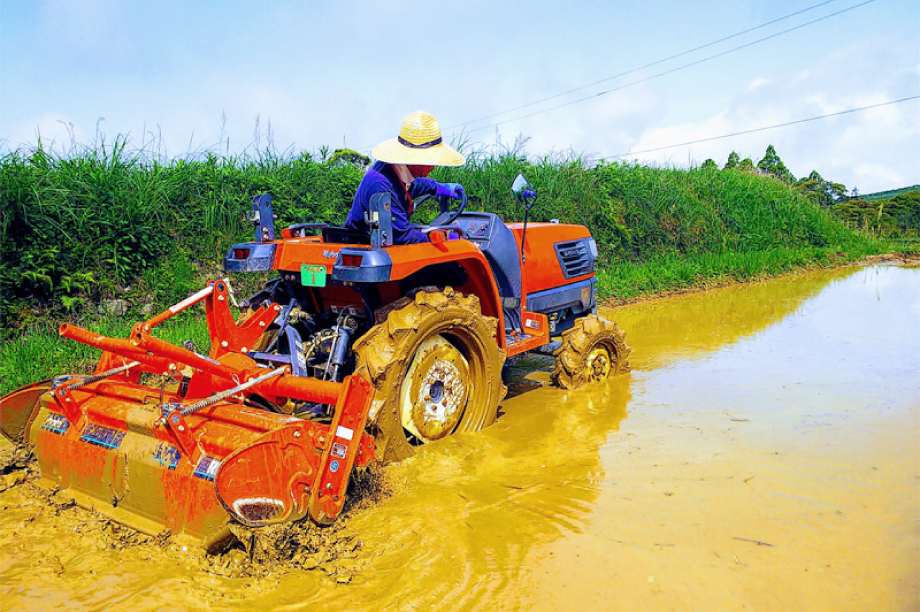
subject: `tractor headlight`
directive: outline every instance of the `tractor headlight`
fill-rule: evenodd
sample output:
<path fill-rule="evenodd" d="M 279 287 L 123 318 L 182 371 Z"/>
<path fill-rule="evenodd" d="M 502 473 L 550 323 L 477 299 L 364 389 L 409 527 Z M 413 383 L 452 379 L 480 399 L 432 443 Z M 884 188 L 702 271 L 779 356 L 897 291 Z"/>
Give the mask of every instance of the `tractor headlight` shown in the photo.
<path fill-rule="evenodd" d="M 588 238 L 587 241 L 589 250 L 592 257 L 595 261 L 598 257 L 598 251 L 596 241 L 592 238 Z"/>

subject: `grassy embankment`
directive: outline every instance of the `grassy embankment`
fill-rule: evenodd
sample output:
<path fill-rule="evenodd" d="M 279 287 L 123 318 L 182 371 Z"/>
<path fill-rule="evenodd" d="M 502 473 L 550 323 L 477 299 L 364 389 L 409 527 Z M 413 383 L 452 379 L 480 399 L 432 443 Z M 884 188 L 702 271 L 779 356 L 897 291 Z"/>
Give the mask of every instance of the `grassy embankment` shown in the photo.
<path fill-rule="evenodd" d="M 209 157 L 201 161 L 163 163 L 128 154 L 122 144 L 61 158 L 39 151 L 29 156 L 13 153 L 0 158 L 2 249 L 0 256 L 0 303 L 4 325 L 0 358 L 0 392 L 59 373 L 90 367 L 95 351 L 57 338 L 56 325 L 66 319 L 109 335 L 126 336 L 131 321 L 140 320 L 199 289 L 204 279 L 220 275 L 220 260 L 232 242 L 251 239 L 251 228 L 241 219 L 255 193 L 272 192 L 278 226 L 307 221 L 343 222 L 363 170 L 346 155 L 319 162 L 306 154 L 292 159 L 269 154 L 243 159 Z M 801 267 L 845 261 L 888 250 L 888 244 L 850 228 L 781 182 L 744 171 L 708 169 L 673 170 L 604 163 L 588 168 L 579 160 L 529 162 L 512 156 L 478 157 L 462 167 L 437 169 L 432 178 L 462 183 L 471 197 L 470 208 L 496 212 L 509 221 L 521 220 L 523 213 L 511 198 L 510 183 L 522 171 L 540 194 L 530 218 L 534 221 L 558 220 L 588 225 L 600 247 L 599 287 L 604 298 L 628 299 L 638 295 L 781 273 Z M 200 348 L 208 345 L 198 317 L 180 316 L 161 332 L 170 342 L 192 337 Z M 245 278 L 233 278 L 239 294 L 247 290 Z M 423 222 L 433 210 L 419 210 L 416 217 Z"/>

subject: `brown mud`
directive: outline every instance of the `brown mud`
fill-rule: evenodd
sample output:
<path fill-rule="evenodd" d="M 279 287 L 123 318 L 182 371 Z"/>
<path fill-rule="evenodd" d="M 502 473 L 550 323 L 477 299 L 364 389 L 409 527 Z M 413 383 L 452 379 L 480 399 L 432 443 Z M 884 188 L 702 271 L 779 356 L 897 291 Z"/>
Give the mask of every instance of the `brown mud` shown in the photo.
<path fill-rule="evenodd" d="M 0 493 L 10 488 L 33 480 L 38 477 L 37 465 L 30 453 L 25 447 L 6 445 L 0 449 Z"/>
<path fill-rule="evenodd" d="M 651 302 L 608 312 L 627 333 L 632 373 L 608 383 L 568 392 L 548 387 L 553 360 L 531 356 L 514 363 L 499 422 L 482 432 L 455 436 L 423 448 L 415 457 L 367 476 L 344 519 L 328 530 L 305 524 L 239 532 L 241 544 L 221 556 L 204 556 L 180 538 L 145 538 L 71 505 L 62 494 L 45 497 L 29 483 L 0 492 L 0 600 L 8 610 L 100 610 L 125 605 L 137 610 L 347 609 L 352 610 L 559 610 L 911 610 L 920 607 L 920 291 L 920 269 L 877 265 L 817 272 Z M 20 474 L 21 459 L 0 459 L 0 471 Z"/>
<path fill-rule="evenodd" d="M 71 531 L 80 535 L 81 542 L 101 549 L 122 551 L 134 547 L 150 547 L 180 554 L 182 559 L 196 564 L 201 571 L 230 578 L 246 578 L 270 576 L 282 572 L 319 570 L 341 583 L 348 583 L 356 571 L 361 543 L 357 533 L 349 528 L 349 520 L 356 513 L 365 512 L 391 494 L 385 469 L 375 465 L 355 472 L 349 485 L 349 496 L 339 520 L 330 527 L 322 528 L 308 520 L 261 528 L 249 528 L 236 523 L 231 523 L 231 531 L 238 540 L 224 550 L 214 554 L 200 554 L 194 541 L 171 537 L 168 529 L 154 538 L 111 520 L 92 510 L 80 508 L 66 492 L 32 484 L 39 476 L 36 462 L 26 449 L 20 446 L 8 446 L 0 450 L 0 493 L 17 486 L 16 496 L 2 506 L 3 513 L 24 509 L 30 513 L 23 523 L 31 524 L 44 519 L 66 525 Z"/>

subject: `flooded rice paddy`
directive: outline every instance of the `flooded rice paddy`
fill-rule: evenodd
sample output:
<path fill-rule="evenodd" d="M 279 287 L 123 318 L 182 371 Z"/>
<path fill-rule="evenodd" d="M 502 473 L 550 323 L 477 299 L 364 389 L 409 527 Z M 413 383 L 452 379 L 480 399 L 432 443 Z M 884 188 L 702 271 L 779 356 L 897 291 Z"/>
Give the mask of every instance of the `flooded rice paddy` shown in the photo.
<path fill-rule="evenodd" d="M 265 567 L 251 575 L 226 570 L 249 561 L 242 551 L 207 560 L 178 541 L 137 543 L 137 537 L 81 510 L 46 503 L 22 484 L 0 493 L 0 604 L 3 610 L 100 610 L 124 606 L 133 610 L 699 610 L 917 610 L 920 601 L 920 269 L 878 266 L 816 273 L 638 305 L 609 312 L 627 332 L 633 373 L 608 384 L 569 393 L 547 387 L 550 360 L 524 359 L 512 368 L 511 394 L 496 425 L 481 433 L 458 436 L 424 448 L 414 459 L 386 468 L 389 495 L 351 514 L 334 539 L 335 553 L 297 568 Z"/>

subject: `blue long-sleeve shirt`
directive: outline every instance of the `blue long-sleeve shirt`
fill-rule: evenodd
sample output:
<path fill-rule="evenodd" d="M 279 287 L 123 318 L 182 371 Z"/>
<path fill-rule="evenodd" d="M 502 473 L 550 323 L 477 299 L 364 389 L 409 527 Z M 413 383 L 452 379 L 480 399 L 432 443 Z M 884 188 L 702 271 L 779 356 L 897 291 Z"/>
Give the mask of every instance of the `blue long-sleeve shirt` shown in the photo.
<path fill-rule="evenodd" d="M 369 228 L 364 219 L 364 213 L 368 211 L 369 202 L 373 195 L 383 192 L 390 194 L 393 238 L 395 244 L 408 244 L 428 242 L 428 236 L 410 225 L 409 219 L 413 210 L 412 200 L 426 194 L 435 194 L 437 182 L 428 178 L 420 177 L 413 180 L 407 192 L 397 174 L 390 164 L 378 161 L 365 174 L 355 194 L 352 206 L 344 226 L 348 229 L 368 232 Z"/>

